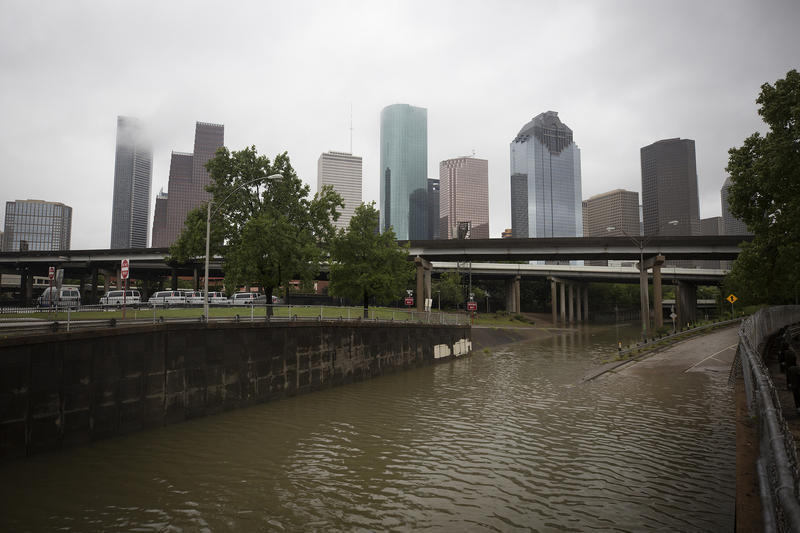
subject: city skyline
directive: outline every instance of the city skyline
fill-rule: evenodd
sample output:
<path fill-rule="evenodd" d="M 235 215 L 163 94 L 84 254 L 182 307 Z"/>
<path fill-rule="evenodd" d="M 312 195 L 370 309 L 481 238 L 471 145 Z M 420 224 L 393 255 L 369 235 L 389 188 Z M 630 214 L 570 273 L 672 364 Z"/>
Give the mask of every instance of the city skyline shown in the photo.
<path fill-rule="evenodd" d="M 150 233 L 150 197 L 152 177 L 152 152 L 142 122 L 133 117 L 117 116 L 116 152 L 115 154 L 113 199 L 110 248 L 114 249 L 127 248 L 146 248 L 149 242 L 148 237 Z"/>
<path fill-rule="evenodd" d="M 796 66 L 800 46 L 794 30 L 800 20 L 800 5 L 778 0 L 767 7 L 743 1 L 714 1 L 694 5 L 680 2 L 668 5 L 578 2 L 565 6 L 524 3 L 512 11 L 479 4 L 466 11 L 455 3 L 269 5 L 240 2 L 226 8 L 223 24 L 217 11 L 201 4 L 188 11 L 182 5 L 142 2 L 139 17 L 124 17 L 118 4 L 93 3 L 36 10 L 36 5 L 13 4 L 1 22 L 0 42 L 6 59 L 0 66 L 5 81 L 0 102 L 5 127 L 0 134 L 0 179 L 5 193 L 0 202 L 22 198 L 56 198 L 74 207 L 73 248 L 104 248 L 109 244 L 113 186 L 108 170 L 114 166 L 114 133 L 117 115 L 137 116 L 153 132 L 153 178 L 150 211 L 154 209 L 156 190 L 168 190 L 170 151 L 192 147 L 191 124 L 200 119 L 227 125 L 226 145 L 235 150 L 254 145 L 268 157 L 287 151 L 300 178 L 315 189 L 317 156 L 327 150 L 359 153 L 363 158 L 363 200 L 379 201 L 379 111 L 388 104 L 405 101 L 425 106 L 428 110 L 428 178 L 437 176 L 439 160 L 470 152 L 489 161 L 490 230 L 493 238 L 509 226 L 508 135 L 541 109 L 557 109 L 577 135 L 582 154 L 583 198 L 616 188 L 640 191 L 639 148 L 660 139 L 678 137 L 695 139 L 701 216 L 721 216 L 719 191 L 726 177 L 727 151 L 755 131 L 764 131 L 755 101 L 762 83 L 776 81 Z M 547 9 L 549 21 L 530 36 L 528 20 Z M 262 20 L 277 17 L 286 22 L 267 34 L 260 30 Z M 531 53 L 560 41 L 559 54 Z M 201 33 L 214 33 L 215 39 L 196 39 Z M 570 39 L 561 41 L 563 28 L 570 28 Z"/>

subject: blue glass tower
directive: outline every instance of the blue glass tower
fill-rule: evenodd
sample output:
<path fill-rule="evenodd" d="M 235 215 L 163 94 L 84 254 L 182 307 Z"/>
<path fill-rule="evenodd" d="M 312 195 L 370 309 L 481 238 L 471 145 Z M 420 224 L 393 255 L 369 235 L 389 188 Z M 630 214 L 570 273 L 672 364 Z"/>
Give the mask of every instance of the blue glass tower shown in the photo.
<path fill-rule="evenodd" d="M 428 239 L 427 126 L 427 109 L 404 104 L 395 104 L 386 107 L 381 111 L 380 190 L 380 225 L 382 233 L 392 226 L 398 239 L 404 240 Z"/>
<path fill-rule="evenodd" d="M 557 112 L 549 111 L 538 115 L 525 125 L 510 145 L 511 181 L 512 235 L 517 238 L 566 237 L 582 236 L 583 231 L 582 214 L 580 150 L 573 140 L 572 130 L 560 121 Z"/>

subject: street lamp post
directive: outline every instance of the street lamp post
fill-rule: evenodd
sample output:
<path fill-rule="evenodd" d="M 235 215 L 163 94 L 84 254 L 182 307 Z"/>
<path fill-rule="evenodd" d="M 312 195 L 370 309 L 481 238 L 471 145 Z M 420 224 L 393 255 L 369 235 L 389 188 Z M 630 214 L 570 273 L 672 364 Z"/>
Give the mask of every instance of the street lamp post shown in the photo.
<path fill-rule="evenodd" d="M 207 204 L 207 224 L 206 231 L 205 254 L 204 283 L 204 316 L 207 323 L 209 316 L 208 284 L 209 268 L 210 240 L 210 225 L 212 213 L 211 208 L 211 198 Z M 225 197 L 222 201 L 218 203 L 215 212 L 236 192 L 243 187 L 262 180 L 276 180 L 284 178 L 281 174 L 273 174 L 268 176 L 253 179 L 239 185 Z"/>

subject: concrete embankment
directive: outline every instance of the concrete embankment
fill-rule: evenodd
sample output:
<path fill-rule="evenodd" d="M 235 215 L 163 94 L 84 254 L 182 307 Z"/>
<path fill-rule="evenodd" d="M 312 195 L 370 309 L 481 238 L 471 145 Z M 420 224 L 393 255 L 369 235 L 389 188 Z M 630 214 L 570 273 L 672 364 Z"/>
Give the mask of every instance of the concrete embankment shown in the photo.
<path fill-rule="evenodd" d="M 338 385 L 366 379 L 467 354 L 471 348 L 469 326 L 369 323 L 250 323 L 217 325 L 177 324 L 55 334 L 0 340 L 0 460 L 168 424 Z"/>
<path fill-rule="evenodd" d="M 480 350 L 487 348 L 548 337 L 553 334 L 546 329 L 533 327 L 502 327 L 480 326 L 473 326 L 472 331 L 472 341 L 474 350 Z"/>

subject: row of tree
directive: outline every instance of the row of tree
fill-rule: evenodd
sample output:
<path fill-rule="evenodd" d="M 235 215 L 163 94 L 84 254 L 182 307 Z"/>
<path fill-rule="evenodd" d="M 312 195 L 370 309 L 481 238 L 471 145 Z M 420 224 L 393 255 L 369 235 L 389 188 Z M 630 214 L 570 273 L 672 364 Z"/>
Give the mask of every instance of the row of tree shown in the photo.
<path fill-rule="evenodd" d="M 310 188 L 298 178 L 286 153 L 278 154 L 272 162 L 252 146 L 239 151 L 230 151 L 223 146 L 207 164 L 212 183 L 206 188 L 212 196 L 210 219 L 210 254 L 222 257 L 226 280 L 232 286 L 259 285 L 270 302 L 274 291 L 295 278 L 308 283 L 317 276 L 322 262 L 330 265 L 330 294 L 356 301 L 363 300 L 365 311 L 370 300 L 390 301 L 402 294 L 413 274 L 413 266 L 407 259 L 407 249 L 398 245 L 393 231 L 379 232 L 379 215 L 373 203 L 359 205 L 347 228 L 337 231 L 334 225 L 343 206 L 342 197 L 327 185 L 310 198 Z M 207 204 L 188 213 L 183 231 L 170 250 L 171 260 L 185 262 L 204 256 L 206 243 Z"/>

